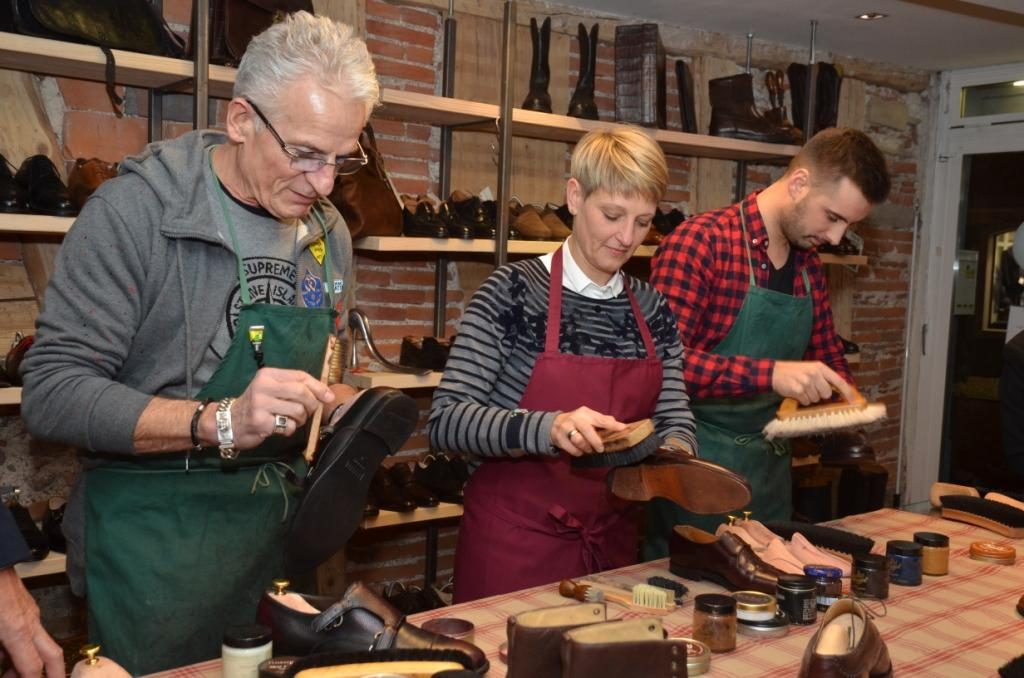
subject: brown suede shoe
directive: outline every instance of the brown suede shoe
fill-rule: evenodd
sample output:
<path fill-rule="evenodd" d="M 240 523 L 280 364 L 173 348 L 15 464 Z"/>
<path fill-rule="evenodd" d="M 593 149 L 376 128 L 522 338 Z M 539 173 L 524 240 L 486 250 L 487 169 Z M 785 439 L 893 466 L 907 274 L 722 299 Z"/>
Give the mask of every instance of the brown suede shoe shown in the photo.
<path fill-rule="evenodd" d="M 607 480 L 613 496 L 630 501 L 648 501 L 654 497 L 663 497 L 694 513 L 701 514 L 720 514 L 741 509 L 749 504 L 751 497 L 751 488 L 744 477 L 722 466 L 676 451 L 659 451 L 638 464 L 615 468 L 609 474 Z"/>
<path fill-rule="evenodd" d="M 742 539 L 727 531 L 718 538 L 693 526 L 675 525 L 669 541 L 670 559 L 670 571 L 677 576 L 693 580 L 709 579 L 731 590 L 755 590 L 774 595 L 778 578 L 783 572 L 760 559 Z"/>
<path fill-rule="evenodd" d="M 843 598 L 832 604 L 824 615 L 821 625 L 808 644 L 804 654 L 799 678 L 847 678 L 855 676 L 869 678 L 887 678 L 893 675 L 892 665 L 886 645 L 860 602 L 849 598 Z"/>
<path fill-rule="evenodd" d="M 532 205 L 524 205 L 518 206 L 510 205 L 510 214 L 512 218 L 512 225 L 524 240 L 550 240 L 555 239 L 551 229 L 545 224 L 536 208 Z"/>

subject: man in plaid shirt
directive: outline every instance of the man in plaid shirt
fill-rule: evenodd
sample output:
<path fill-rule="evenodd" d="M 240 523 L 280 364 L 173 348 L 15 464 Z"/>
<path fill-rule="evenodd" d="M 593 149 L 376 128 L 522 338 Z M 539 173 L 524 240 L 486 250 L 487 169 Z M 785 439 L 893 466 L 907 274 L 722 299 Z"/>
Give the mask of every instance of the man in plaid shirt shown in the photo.
<path fill-rule="evenodd" d="M 661 291 L 676 314 L 685 351 L 684 376 L 697 420 L 700 456 L 742 473 L 751 482 L 753 519 L 788 520 L 791 513 L 790 460 L 788 443 L 765 440 L 760 430 L 772 419 L 782 397 L 793 397 L 805 406 L 832 397 L 833 390 L 848 400 L 855 396 L 852 377 L 833 323 L 824 274 L 815 248 L 824 243 L 838 244 L 850 224 L 861 221 L 889 195 L 890 181 L 884 157 L 868 136 L 854 129 L 830 129 L 817 133 L 792 160 L 785 174 L 766 189 L 749 194 L 741 203 L 690 218 L 665 238 L 652 262 L 651 282 Z M 667 556 L 667 537 L 676 523 L 697 524 L 713 531 L 723 516 L 697 517 L 662 499 L 649 504 L 645 558 Z"/>

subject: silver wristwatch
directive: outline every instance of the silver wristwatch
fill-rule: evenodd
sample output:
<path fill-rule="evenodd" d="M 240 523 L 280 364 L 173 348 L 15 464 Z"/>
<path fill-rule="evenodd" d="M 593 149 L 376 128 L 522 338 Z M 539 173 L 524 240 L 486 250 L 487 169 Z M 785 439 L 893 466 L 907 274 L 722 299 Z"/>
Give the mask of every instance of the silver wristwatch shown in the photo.
<path fill-rule="evenodd" d="M 235 399 L 233 398 L 223 398 L 218 403 L 216 414 L 216 426 L 220 456 L 225 459 L 236 459 L 239 453 L 234 446 L 234 436 L 232 427 L 231 412 L 231 406 Z"/>

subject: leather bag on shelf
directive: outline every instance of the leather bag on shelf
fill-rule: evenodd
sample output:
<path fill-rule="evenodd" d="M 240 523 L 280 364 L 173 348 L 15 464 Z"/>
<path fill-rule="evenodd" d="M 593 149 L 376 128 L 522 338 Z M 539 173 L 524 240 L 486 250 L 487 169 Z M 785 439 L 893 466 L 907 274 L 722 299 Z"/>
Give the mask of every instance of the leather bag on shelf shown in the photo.
<path fill-rule="evenodd" d="M 401 236 L 403 227 L 402 208 L 385 169 L 383 159 L 376 146 L 372 128 L 368 123 L 360 136 L 359 142 L 369 158 L 368 164 L 353 174 L 338 176 L 334 189 L 328 197 L 344 218 L 353 238 L 368 236 Z"/>
<path fill-rule="evenodd" d="M 210 63 L 236 65 L 240 61 L 251 39 L 287 14 L 299 11 L 314 12 L 311 0 L 210 0 Z"/>

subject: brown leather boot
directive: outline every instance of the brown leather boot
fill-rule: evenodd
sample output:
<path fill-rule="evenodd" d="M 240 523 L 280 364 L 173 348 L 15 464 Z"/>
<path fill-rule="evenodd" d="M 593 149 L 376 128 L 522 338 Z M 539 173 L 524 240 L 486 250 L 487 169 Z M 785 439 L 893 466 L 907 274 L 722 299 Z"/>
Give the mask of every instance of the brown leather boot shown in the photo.
<path fill-rule="evenodd" d="M 669 541 L 670 559 L 670 571 L 677 576 L 693 580 L 711 580 L 731 590 L 755 590 L 774 595 L 778 579 L 783 572 L 760 559 L 743 540 L 731 533 L 725 531 L 719 538 L 695 527 L 685 525 L 675 525 Z"/>
<path fill-rule="evenodd" d="M 666 639 L 661 619 L 642 618 L 622 621 L 615 621 L 587 626 L 567 631 L 563 637 L 562 652 L 563 678 L 589 678 L 593 676 L 643 676 L 647 678 L 687 678 L 687 648 L 685 640 L 680 638 Z"/>
<path fill-rule="evenodd" d="M 669 451 L 659 451 L 638 464 L 615 468 L 608 474 L 607 481 L 613 495 L 628 501 L 648 501 L 655 497 L 665 498 L 692 512 L 705 515 L 726 513 L 741 509 L 749 504 L 751 497 L 751 487 L 744 477 L 724 467 L 681 452 Z"/>
<path fill-rule="evenodd" d="M 800 678 L 843 678 L 851 676 L 878 678 L 887 678 L 893 675 L 892 665 L 887 648 L 878 631 L 870 619 L 863 604 L 850 598 L 843 598 L 831 605 L 826 613 L 818 630 L 807 645 L 799 674 Z"/>
<path fill-rule="evenodd" d="M 68 189 L 71 200 L 77 208 L 81 209 L 87 199 L 101 184 L 117 175 L 117 163 L 108 163 L 97 158 L 84 159 L 78 158 L 69 175 L 68 184 Z"/>
<path fill-rule="evenodd" d="M 711 124 L 709 133 L 714 136 L 773 143 L 792 143 L 792 137 L 790 132 L 771 123 L 758 112 L 754 103 L 752 78 L 748 72 L 736 75 L 709 80 L 709 91 L 712 108 Z"/>
<path fill-rule="evenodd" d="M 561 650 L 563 633 L 581 626 L 603 623 L 607 620 L 606 603 L 597 603 L 585 603 L 532 610 L 509 617 L 507 624 L 508 652 L 508 669 L 507 678 L 562 678 Z"/>

